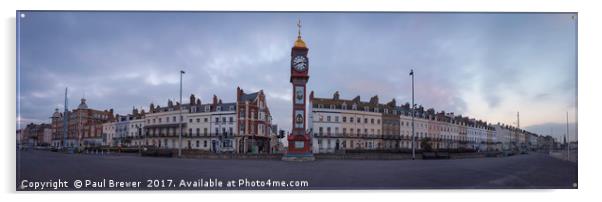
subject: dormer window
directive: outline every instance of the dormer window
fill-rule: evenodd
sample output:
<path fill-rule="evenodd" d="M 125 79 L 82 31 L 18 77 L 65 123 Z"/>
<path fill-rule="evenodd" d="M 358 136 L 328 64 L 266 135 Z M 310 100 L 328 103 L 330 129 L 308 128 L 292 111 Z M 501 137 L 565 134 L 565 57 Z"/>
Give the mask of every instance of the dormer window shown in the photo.
<path fill-rule="evenodd" d="M 221 111 L 221 106 L 217 106 L 217 111 Z"/>
<path fill-rule="evenodd" d="M 352 110 L 357 110 L 357 104 L 353 104 L 352 106 Z"/>
<path fill-rule="evenodd" d="M 345 110 L 347 110 L 347 104 L 345 103 L 342 104 L 342 109 Z"/>
<path fill-rule="evenodd" d="M 206 112 L 210 111 L 210 107 L 211 106 L 207 105 L 206 104 L 204 112 L 205 111 Z"/>
<path fill-rule="evenodd" d="M 335 109 L 335 105 L 331 104 L 330 107 L 330 109 Z"/>

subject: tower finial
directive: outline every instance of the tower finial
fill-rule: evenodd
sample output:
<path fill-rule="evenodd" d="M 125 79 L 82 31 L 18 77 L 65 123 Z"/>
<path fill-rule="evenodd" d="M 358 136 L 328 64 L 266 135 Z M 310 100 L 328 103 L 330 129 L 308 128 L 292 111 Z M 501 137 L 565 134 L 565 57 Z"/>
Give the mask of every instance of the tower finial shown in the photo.
<path fill-rule="evenodd" d="M 302 27 L 300 18 L 299 17 L 297 25 L 298 29 L 298 36 L 300 39 L 301 35 L 301 27 Z"/>

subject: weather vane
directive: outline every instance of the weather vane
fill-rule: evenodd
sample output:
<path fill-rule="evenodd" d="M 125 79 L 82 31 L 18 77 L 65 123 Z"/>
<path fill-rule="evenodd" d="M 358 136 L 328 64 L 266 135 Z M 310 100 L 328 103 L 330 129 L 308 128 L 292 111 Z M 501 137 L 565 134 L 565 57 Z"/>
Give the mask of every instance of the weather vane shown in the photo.
<path fill-rule="evenodd" d="M 298 19 L 297 28 L 298 26 L 298 35 L 300 38 L 301 32 L 301 21 L 302 20 Z"/>

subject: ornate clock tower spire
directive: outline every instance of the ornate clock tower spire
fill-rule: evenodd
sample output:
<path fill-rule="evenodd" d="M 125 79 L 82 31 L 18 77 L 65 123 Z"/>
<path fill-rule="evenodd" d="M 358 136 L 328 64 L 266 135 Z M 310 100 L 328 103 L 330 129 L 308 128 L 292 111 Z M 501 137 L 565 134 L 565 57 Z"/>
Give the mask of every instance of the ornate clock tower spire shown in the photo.
<path fill-rule="evenodd" d="M 301 21 L 297 22 L 298 32 L 298 36 L 291 51 L 291 73 L 290 80 L 293 89 L 292 110 L 292 131 L 288 138 L 288 149 L 287 153 L 283 158 L 283 160 L 292 160 L 297 161 L 310 160 L 314 160 L 313 154 L 312 154 L 310 141 L 311 139 L 310 135 L 306 129 L 307 124 L 306 123 L 306 85 L 309 78 L 308 71 L 309 67 L 308 56 L 308 49 L 301 37 Z"/>

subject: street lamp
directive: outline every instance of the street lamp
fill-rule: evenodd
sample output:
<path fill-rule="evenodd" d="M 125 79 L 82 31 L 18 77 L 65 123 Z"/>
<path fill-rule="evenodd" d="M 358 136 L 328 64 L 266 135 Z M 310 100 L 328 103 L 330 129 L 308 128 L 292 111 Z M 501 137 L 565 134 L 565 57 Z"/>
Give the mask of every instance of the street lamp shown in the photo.
<path fill-rule="evenodd" d="M 180 94 L 179 117 L 179 132 L 178 139 L 179 137 L 178 152 L 178 157 L 181 157 L 182 136 L 183 131 L 182 130 L 182 123 L 183 119 L 182 114 L 182 105 L 183 107 L 182 100 L 182 78 L 184 73 L 185 75 L 185 71 L 181 70 L 180 71 Z"/>
<path fill-rule="evenodd" d="M 569 127 L 568 123 L 569 119 L 568 112 L 567 110 L 566 117 L 566 127 L 567 133 L 566 131 L 567 146 L 566 144 L 567 148 L 567 160 L 571 161 L 570 160 L 570 142 Z"/>
<path fill-rule="evenodd" d="M 411 76 L 412 80 L 412 104 L 411 108 L 412 124 L 412 140 L 411 144 L 412 150 L 412 160 L 416 159 L 415 158 L 415 129 L 414 118 L 415 114 L 414 95 L 414 73 L 412 68 L 409 74 Z"/>

